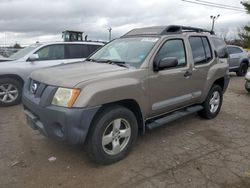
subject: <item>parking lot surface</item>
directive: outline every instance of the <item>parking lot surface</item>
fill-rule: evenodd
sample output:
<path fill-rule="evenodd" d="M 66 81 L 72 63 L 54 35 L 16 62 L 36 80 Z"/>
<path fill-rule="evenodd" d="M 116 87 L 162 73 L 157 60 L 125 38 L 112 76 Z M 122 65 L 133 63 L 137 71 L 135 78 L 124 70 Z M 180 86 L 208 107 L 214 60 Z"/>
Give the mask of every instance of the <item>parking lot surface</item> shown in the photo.
<path fill-rule="evenodd" d="M 233 188 L 241 187 L 246 188 L 250 187 L 250 95 L 244 90 L 244 78 L 240 78 L 232 75 L 229 87 L 224 97 L 224 101 L 221 112 L 216 119 L 210 120 L 204 120 L 195 115 L 184 118 L 157 129 L 151 131 L 147 131 L 145 136 L 140 136 L 135 147 L 128 157 L 121 161 L 115 164 L 107 166 L 96 165 L 89 160 L 83 146 L 73 146 L 51 140 L 42 136 L 37 132 L 28 127 L 23 114 L 21 105 L 7 108 L 0 108 L 0 187 L 23 187 L 27 188 L 32 187 L 132 187 L 209 187 L 214 188 L 218 187 Z"/>

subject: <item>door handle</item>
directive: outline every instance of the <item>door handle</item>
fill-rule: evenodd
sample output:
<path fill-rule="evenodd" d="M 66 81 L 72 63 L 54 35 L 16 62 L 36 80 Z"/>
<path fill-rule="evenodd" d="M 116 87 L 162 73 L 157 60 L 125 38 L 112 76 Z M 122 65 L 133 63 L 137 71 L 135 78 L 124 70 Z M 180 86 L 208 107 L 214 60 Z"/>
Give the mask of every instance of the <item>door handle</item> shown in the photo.
<path fill-rule="evenodd" d="M 190 77 L 192 74 L 193 73 L 189 70 L 188 70 L 184 73 L 184 77 Z"/>

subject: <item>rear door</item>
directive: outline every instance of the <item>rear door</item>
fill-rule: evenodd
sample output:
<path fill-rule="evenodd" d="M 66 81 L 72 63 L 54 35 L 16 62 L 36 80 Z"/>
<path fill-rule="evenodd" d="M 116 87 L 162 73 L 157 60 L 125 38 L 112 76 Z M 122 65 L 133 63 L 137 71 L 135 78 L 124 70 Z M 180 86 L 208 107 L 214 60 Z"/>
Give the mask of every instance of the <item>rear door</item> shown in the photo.
<path fill-rule="evenodd" d="M 94 52 L 99 48 L 100 48 L 100 45 L 86 44 L 66 44 L 66 62 L 69 63 L 80 61 L 84 61 L 88 56 Z"/>
<path fill-rule="evenodd" d="M 66 44 L 66 63 L 78 62 L 79 61 L 84 61 L 89 54 L 89 49 L 87 44 Z"/>
<path fill-rule="evenodd" d="M 215 61 L 215 57 L 213 55 L 211 46 L 209 40 L 206 36 L 190 36 L 188 40 L 190 45 L 192 57 L 193 64 L 192 79 L 192 84 L 194 85 L 195 89 L 199 93 L 200 97 L 203 93 L 205 84 L 207 81 L 208 76 L 208 72 L 211 66 L 213 66 L 213 62 Z M 196 98 L 194 102 L 200 102 L 200 98 Z"/>

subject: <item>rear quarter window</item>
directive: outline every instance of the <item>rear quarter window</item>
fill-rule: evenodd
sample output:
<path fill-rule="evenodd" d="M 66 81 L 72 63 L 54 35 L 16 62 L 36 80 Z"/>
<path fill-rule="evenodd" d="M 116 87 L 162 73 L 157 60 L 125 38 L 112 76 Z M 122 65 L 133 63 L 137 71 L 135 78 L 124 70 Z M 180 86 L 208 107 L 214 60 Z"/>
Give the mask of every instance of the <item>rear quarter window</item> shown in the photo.
<path fill-rule="evenodd" d="M 226 58 L 227 56 L 227 48 L 225 43 L 222 39 L 218 38 L 211 38 L 212 41 L 215 47 L 216 52 L 217 51 L 219 59 L 220 58 Z"/>

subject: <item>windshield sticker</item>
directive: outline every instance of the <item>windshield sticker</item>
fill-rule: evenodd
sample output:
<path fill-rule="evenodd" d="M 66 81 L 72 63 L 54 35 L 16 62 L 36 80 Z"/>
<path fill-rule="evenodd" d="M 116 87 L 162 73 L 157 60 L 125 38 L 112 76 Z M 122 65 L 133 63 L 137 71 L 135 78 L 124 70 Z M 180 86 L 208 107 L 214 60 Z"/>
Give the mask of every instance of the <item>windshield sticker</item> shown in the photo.
<path fill-rule="evenodd" d="M 145 42 L 157 42 L 158 40 L 158 38 L 144 38 L 140 41 Z"/>

